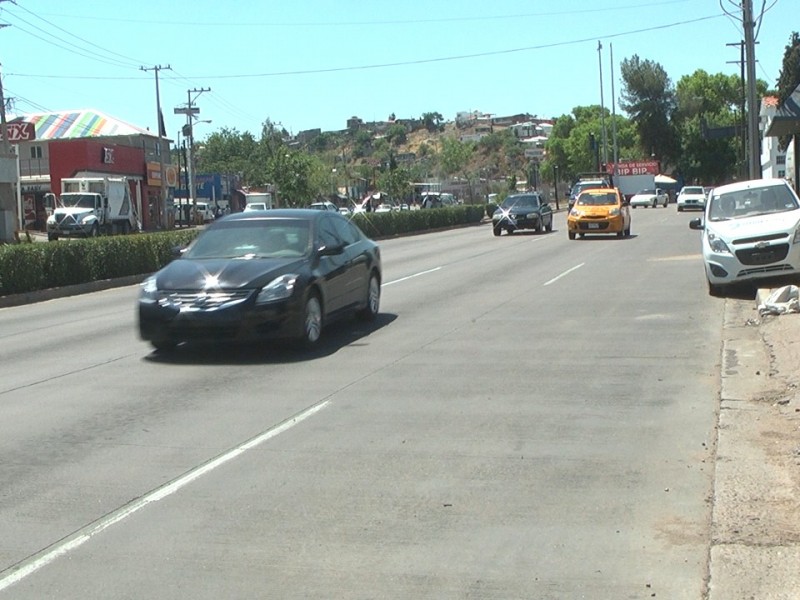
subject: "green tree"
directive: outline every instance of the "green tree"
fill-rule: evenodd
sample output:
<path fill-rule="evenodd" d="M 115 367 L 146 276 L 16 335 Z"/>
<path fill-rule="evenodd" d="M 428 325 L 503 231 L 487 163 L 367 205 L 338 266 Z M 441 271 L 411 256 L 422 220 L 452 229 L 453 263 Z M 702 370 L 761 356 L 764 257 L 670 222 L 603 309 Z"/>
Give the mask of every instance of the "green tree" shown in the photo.
<path fill-rule="evenodd" d="M 676 107 L 673 121 L 678 133 L 679 151 L 675 169 L 686 181 L 702 183 L 717 184 L 731 179 L 744 165 L 744 156 L 741 136 L 714 138 L 707 133 L 710 128 L 733 127 L 742 123 L 741 104 L 744 92 L 741 78 L 735 75 L 710 74 L 703 70 L 697 70 L 693 74 L 682 77 L 678 82 L 676 90 Z"/>
<path fill-rule="evenodd" d="M 242 184 L 256 186 L 268 183 L 264 163 L 257 160 L 260 154 L 258 142 L 250 132 L 241 133 L 235 129 L 224 128 L 219 131 L 210 134 L 203 145 L 195 149 L 195 164 L 198 171 L 234 174 L 238 177 Z"/>
<path fill-rule="evenodd" d="M 779 101 L 781 105 L 789 98 L 800 83 L 800 36 L 797 32 L 793 32 L 790 37 L 789 44 L 785 47 L 785 51 L 780 75 L 777 84 L 777 93 Z M 787 136 L 780 139 L 780 147 L 786 148 L 791 138 Z"/>
<path fill-rule="evenodd" d="M 424 126 L 428 131 L 433 132 L 442 130 L 443 117 L 440 112 L 424 112 L 421 117 Z"/>
<path fill-rule="evenodd" d="M 678 151 L 677 137 L 671 120 L 675 107 L 675 92 L 670 79 L 661 65 L 649 60 L 641 60 L 637 54 L 629 59 L 622 60 L 621 75 L 623 83 L 620 99 L 620 106 L 635 123 L 639 135 L 642 152 L 646 155 L 653 154 L 660 159 L 663 165 L 670 163 L 677 157 Z"/>
<path fill-rule="evenodd" d="M 395 123 L 388 128 L 385 135 L 386 138 L 392 146 L 398 146 L 407 142 L 407 131 L 405 126 L 399 123 Z"/>
<path fill-rule="evenodd" d="M 407 199 L 411 192 L 411 174 L 407 169 L 403 168 L 385 169 L 378 177 L 378 188 L 387 192 L 392 199 L 403 201 Z"/>

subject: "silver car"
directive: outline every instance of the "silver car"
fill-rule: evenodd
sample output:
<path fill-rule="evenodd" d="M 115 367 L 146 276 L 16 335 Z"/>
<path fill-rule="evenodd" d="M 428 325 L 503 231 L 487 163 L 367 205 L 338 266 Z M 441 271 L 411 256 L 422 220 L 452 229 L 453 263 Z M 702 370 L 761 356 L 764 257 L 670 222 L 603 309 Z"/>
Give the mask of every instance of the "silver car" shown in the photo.
<path fill-rule="evenodd" d="M 739 182 L 714 188 L 709 198 L 704 217 L 690 220 L 689 227 L 702 231 L 702 254 L 710 294 L 714 296 L 722 295 L 724 288 L 734 284 L 751 282 L 772 277 L 800 275 L 800 199 L 784 179 L 761 179 Z"/>

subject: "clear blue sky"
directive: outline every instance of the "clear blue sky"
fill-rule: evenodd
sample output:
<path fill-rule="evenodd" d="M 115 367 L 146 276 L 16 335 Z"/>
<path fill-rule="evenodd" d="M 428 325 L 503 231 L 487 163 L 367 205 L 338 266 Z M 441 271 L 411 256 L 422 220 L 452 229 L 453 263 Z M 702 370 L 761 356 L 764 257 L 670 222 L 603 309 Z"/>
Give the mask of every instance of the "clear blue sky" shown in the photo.
<path fill-rule="evenodd" d="M 635 54 L 661 64 L 674 82 L 700 68 L 712 73 L 739 74 L 739 48 L 725 45 L 743 39 L 740 12 L 732 0 L 493 0 L 359 0 L 106 0 L 8 0 L 0 2 L 0 22 L 11 25 L 0 30 L 0 59 L 6 96 L 14 99 L 14 114 L 92 108 L 155 132 L 157 120 L 154 73 L 139 67 L 170 66 L 160 72 L 160 94 L 168 136 L 174 139 L 186 118 L 172 111 L 187 102 L 187 89 L 208 88 L 212 91 L 192 95 L 201 111 L 199 118 L 213 121 L 195 128 L 197 138 L 224 127 L 257 134 L 267 117 L 294 133 L 310 128 L 343 129 L 349 116 L 359 116 L 366 121 L 416 117 L 433 110 L 453 121 L 458 111 L 479 111 L 500 115 L 528 112 L 546 119 L 568 113 L 576 106 L 600 103 L 601 59 L 605 107 L 612 108 L 612 50 L 615 93 L 621 92 L 619 63 Z M 800 0 L 766 0 L 767 10 L 761 20 L 756 50 L 758 78 L 775 88 L 789 36 L 800 28 Z M 761 12 L 762 0 L 753 0 L 755 13 Z"/>

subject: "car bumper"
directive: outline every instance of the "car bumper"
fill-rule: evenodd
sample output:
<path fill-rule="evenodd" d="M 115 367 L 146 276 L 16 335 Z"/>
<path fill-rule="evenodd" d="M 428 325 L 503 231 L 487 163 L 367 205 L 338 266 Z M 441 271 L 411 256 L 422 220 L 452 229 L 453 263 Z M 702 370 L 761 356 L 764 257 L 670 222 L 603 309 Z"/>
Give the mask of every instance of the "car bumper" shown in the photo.
<path fill-rule="evenodd" d="M 499 219 L 493 219 L 493 226 L 511 230 L 522 229 L 531 229 L 542 228 L 544 225 L 544 218 L 537 216 L 532 218 L 520 217 L 515 217 L 513 220 L 506 217 Z"/>
<path fill-rule="evenodd" d="M 693 200 L 687 200 L 689 201 L 678 202 L 677 206 L 680 209 L 684 209 L 705 210 L 705 203 L 701 201 Z"/>
<path fill-rule="evenodd" d="M 624 218 L 621 216 L 598 219 L 574 218 L 568 218 L 568 231 L 583 234 L 597 234 L 618 233 L 624 231 Z"/>
<path fill-rule="evenodd" d="M 144 340 L 154 342 L 243 342 L 296 337 L 302 329 L 302 312 L 296 307 L 298 303 L 287 301 L 258 306 L 251 303 L 232 307 L 209 310 L 177 309 L 173 307 L 139 300 L 139 327 L 140 337 Z"/>
<path fill-rule="evenodd" d="M 737 249 L 735 254 L 712 253 L 708 247 L 704 247 L 704 262 L 707 278 L 710 283 L 716 285 L 729 285 L 750 282 L 756 280 L 788 276 L 800 275 L 800 244 L 793 244 L 789 242 L 758 249 L 750 247 Z"/>

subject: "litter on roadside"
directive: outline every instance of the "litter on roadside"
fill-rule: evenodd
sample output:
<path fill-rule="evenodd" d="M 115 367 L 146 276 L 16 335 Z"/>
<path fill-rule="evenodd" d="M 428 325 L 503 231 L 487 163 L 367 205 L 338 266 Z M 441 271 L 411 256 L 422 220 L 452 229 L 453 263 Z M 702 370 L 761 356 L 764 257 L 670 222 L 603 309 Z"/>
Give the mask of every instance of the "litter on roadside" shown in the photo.
<path fill-rule="evenodd" d="M 780 315 L 790 313 L 796 313 L 800 312 L 800 288 L 794 285 L 788 285 L 772 290 L 769 294 L 758 306 L 759 315 Z"/>

